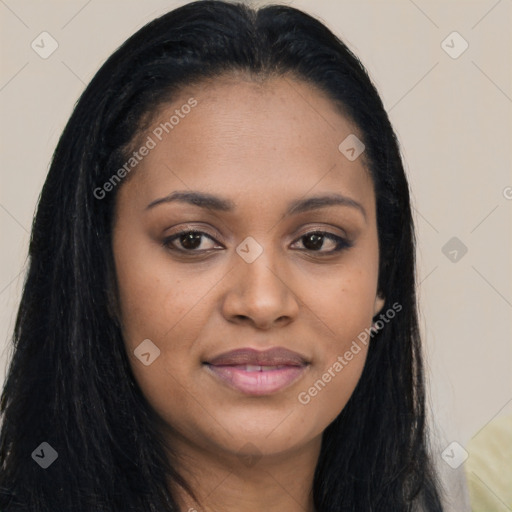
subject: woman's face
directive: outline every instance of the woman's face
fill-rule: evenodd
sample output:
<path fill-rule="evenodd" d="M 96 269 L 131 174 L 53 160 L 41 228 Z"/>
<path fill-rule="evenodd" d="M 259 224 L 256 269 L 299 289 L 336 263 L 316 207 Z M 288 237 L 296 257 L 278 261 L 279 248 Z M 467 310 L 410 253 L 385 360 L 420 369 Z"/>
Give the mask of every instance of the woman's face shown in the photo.
<path fill-rule="evenodd" d="M 373 184 L 354 143 L 356 130 L 320 92 L 305 83 L 277 77 L 260 84 L 227 78 L 184 92 L 178 100 L 159 111 L 133 160 L 125 168 L 134 174 L 118 188 L 113 244 L 120 299 L 120 312 L 126 348 L 136 380 L 149 403 L 168 426 L 176 446 L 188 446 L 221 454 L 276 455 L 320 441 L 322 432 L 343 409 L 357 384 L 365 362 L 367 346 L 361 343 L 357 353 L 352 342 L 367 329 L 384 302 L 377 295 L 378 267 L 378 242 Z"/>

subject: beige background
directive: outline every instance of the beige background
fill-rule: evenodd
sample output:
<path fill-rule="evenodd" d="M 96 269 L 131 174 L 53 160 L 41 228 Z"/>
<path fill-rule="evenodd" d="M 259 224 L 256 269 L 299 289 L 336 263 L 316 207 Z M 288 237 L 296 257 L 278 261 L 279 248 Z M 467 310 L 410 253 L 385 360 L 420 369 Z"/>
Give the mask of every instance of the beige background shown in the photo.
<path fill-rule="evenodd" d="M 512 327 L 512 268 L 511 263 L 512 205 L 511 144 L 512 137 L 511 34 L 512 0 L 439 1 L 421 0 L 379 1 L 299 0 L 287 3 L 317 15 L 352 48 L 366 66 L 378 88 L 399 137 L 413 193 L 419 242 L 418 268 L 423 326 L 431 385 L 431 402 L 438 433 L 436 457 L 448 480 L 458 473 L 443 462 L 439 454 L 453 440 L 463 447 L 494 418 L 512 413 L 511 351 Z M 31 220 L 54 147 L 78 97 L 103 61 L 132 33 L 153 18 L 185 2 L 168 1 L 98 0 L 63 1 L 0 0 L 1 50 L 0 98 L 1 139 L 0 204 L 1 253 L 0 258 L 0 383 L 4 377 L 10 353 L 9 339 L 22 286 Z M 42 31 L 48 31 L 60 46 L 48 59 L 42 59 L 31 47 L 31 43 Z M 440 43 L 455 30 L 470 44 L 467 50 L 455 60 L 447 54 Z M 457 237 L 469 251 L 453 263 L 441 250 L 451 237 Z M 446 42 L 456 51 L 463 44 L 452 36 Z"/>

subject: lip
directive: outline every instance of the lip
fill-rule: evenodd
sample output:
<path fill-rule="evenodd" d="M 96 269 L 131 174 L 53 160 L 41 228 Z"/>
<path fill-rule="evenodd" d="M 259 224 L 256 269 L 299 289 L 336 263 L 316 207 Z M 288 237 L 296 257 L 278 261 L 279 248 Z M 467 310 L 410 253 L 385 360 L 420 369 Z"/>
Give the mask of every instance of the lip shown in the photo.
<path fill-rule="evenodd" d="M 293 366 L 302 366 L 308 363 L 307 359 L 299 353 L 280 347 L 276 347 L 264 351 L 248 348 L 243 348 L 222 353 L 206 361 L 206 363 L 215 366 L 253 365 L 268 366 L 276 366 L 280 365 Z"/>
<path fill-rule="evenodd" d="M 297 381 L 307 370 L 310 364 L 305 357 L 282 347 L 278 347 L 263 351 L 247 348 L 240 349 L 223 353 L 203 363 L 206 370 L 216 378 L 230 387 L 248 395 L 259 396 L 273 394 L 283 390 Z"/>

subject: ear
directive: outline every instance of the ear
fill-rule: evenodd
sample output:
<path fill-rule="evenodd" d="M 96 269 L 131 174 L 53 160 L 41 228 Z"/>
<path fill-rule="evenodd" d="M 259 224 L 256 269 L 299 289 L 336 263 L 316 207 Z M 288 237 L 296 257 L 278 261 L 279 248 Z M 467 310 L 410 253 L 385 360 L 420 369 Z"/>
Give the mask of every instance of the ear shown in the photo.
<path fill-rule="evenodd" d="M 385 298 L 380 295 L 380 293 L 379 292 L 376 296 L 374 306 L 374 312 L 373 316 L 375 317 L 382 309 L 385 303 Z"/>

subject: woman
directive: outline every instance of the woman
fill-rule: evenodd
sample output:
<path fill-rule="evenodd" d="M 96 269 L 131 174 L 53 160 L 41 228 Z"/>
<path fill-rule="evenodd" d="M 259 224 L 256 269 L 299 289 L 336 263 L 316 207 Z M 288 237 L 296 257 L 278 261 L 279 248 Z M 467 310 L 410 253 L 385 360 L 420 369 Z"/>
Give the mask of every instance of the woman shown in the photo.
<path fill-rule="evenodd" d="M 360 511 L 442 510 L 436 480 L 427 451 L 423 375 L 417 319 L 414 274 L 414 235 L 407 183 L 395 136 L 378 94 L 357 58 L 323 24 L 295 9 L 279 5 L 256 9 L 218 1 L 192 2 L 149 23 L 128 40 L 103 65 L 81 97 L 59 141 L 38 206 L 30 246 L 30 265 L 15 328 L 15 349 L 2 397 L 0 509 L 10 511 L 232 511 Z"/>

